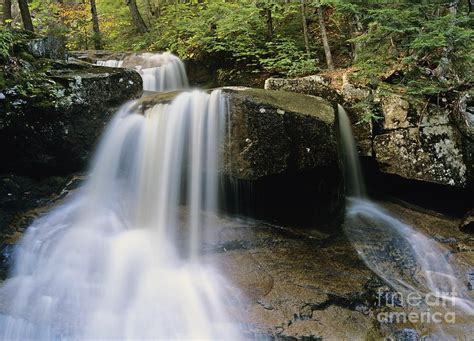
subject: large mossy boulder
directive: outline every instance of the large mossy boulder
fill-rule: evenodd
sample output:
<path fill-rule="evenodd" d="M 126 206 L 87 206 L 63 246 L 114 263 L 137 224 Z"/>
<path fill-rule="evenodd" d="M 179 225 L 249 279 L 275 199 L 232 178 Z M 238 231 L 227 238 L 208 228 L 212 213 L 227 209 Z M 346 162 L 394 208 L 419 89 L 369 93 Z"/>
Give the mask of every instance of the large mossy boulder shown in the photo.
<path fill-rule="evenodd" d="M 225 87 L 220 89 L 227 100 L 229 111 L 229 127 L 228 136 L 222 144 L 223 159 L 220 170 L 227 186 L 226 194 L 232 203 L 230 210 L 248 215 L 277 221 L 283 223 L 332 228 L 339 223 L 344 205 L 343 192 L 343 184 L 338 153 L 336 133 L 335 110 L 329 102 L 319 97 L 292 93 L 283 91 L 274 91 L 241 87 Z M 140 99 L 144 109 L 154 104 L 170 101 L 178 92 L 151 95 Z"/>
<path fill-rule="evenodd" d="M 402 178 L 452 187 L 467 188 L 474 186 L 474 140 L 472 130 L 474 119 L 474 108 L 471 92 L 467 91 L 454 100 L 446 98 L 439 98 L 439 103 L 434 103 L 420 96 L 409 95 L 402 89 L 393 88 L 388 85 L 373 89 L 351 83 L 350 73 L 342 77 L 342 83 L 328 82 L 317 76 L 289 79 L 268 79 L 265 87 L 269 89 L 282 89 L 295 92 L 320 96 L 332 102 L 337 101 L 345 107 L 351 120 L 354 136 L 361 156 L 365 156 L 371 159 L 370 165 L 375 165 L 382 174 L 395 175 Z"/>
<path fill-rule="evenodd" d="M 364 156 L 373 156 L 372 143 L 372 125 L 366 121 L 362 122 L 363 118 L 366 114 L 366 108 L 356 104 L 364 100 L 369 96 L 370 92 L 365 89 L 359 89 L 348 83 L 345 78 L 343 82 L 342 90 L 336 89 L 328 80 L 321 76 L 316 75 L 298 78 L 270 78 L 265 81 L 265 89 L 270 90 L 279 90 L 292 92 L 320 97 L 330 102 L 335 106 L 339 104 L 343 105 L 346 110 L 353 125 L 353 131 L 360 154 Z"/>
<path fill-rule="evenodd" d="M 106 123 L 118 106 L 128 100 L 139 97 L 142 92 L 142 81 L 140 75 L 134 70 L 99 67 L 84 63 L 76 63 L 35 57 L 28 53 L 28 49 L 11 57 L 0 70 L 0 142 L 3 152 L 0 172 L 39 176 L 66 173 L 79 170 L 87 159 Z"/>
<path fill-rule="evenodd" d="M 221 89 L 229 101 L 231 129 L 229 143 L 226 147 L 226 161 L 223 167 L 225 173 L 240 179 L 255 180 L 268 175 L 279 174 L 289 171 L 301 171 L 310 170 L 320 167 L 338 167 L 335 113 L 332 105 L 321 98 L 313 96 L 306 96 L 283 91 L 272 91 L 257 89 L 237 87 L 231 87 Z"/>
<path fill-rule="evenodd" d="M 268 78 L 265 82 L 264 88 L 267 90 L 278 90 L 298 93 L 322 97 L 322 98 L 333 103 L 342 103 L 342 97 L 333 89 L 329 87 L 328 81 L 321 76 L 316 75 L 299 78 Z"/>

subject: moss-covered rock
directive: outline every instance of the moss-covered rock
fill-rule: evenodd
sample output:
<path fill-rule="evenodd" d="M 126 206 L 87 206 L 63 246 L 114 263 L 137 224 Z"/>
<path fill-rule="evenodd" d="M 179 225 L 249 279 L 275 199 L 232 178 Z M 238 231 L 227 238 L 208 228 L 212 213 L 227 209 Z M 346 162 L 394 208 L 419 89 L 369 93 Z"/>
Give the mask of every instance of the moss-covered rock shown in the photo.
<path fill-rule="evenodd" d="M 281 173 L 292 169 L 300 171 L 312 169 L 325 166 L 337 168 L 338 161 L 335 128 L 335 116 L 333 107 L 326 101 L 318 97 L 308 96 L 281 91 L 274 91 L 246 88 L 223 88 L 223 93 L 229 98 L 230 118 L 231 122 L 230 143 L 227 147 L 226 157 L 230 160 L 223 166 L 226 173 L 241 179 L 257 179 L 264 176 Z"/>
<path fill-rule="evenodd" d="M 298 94 L 282 91 L 276 91 L 239 87 L 226 87 L 221 89 L 228 102 L 229 114 L 229 136 L 222 145 L 223 159 L 220 170 L 224 177 L 230 178 L 233 185 L 230 191 L 236 191 L 233 203 L 249 215 L 291 224 L 295 222 L 320 227 L 327 224 L 328 229 L 338 225 L 344 205 L 342 177 L 339 162 L 336 134 L 335 112 L 331 104 L 319 97 Z M 178 92 L 144 96 L 138 103 L 144 110 L 153 104 L 170 102 Z M 236 196 L 241 202 L 235 203 Z"/>
<path fill-rule="evenodd" d="M 384 92 L 378 96 L 382 105 L 384 118 L 382 131 L 374 139 L 375 158 L 380 170 L 386 173 L 398 175 L 405 178 L 458 187 L 469 187 L 469 174 L 464 147 L 465 139 L 457 127 L 451 120 L 451 108 L 435 105 L 412 96 Z"/>
<path fill-rule="evenodd" d="M 375 137 L 374 146 L 378 167 L 384 172 L 401 176 L 406 178 L 454 186 L 463 187 L 467 186 L 467 176 L 462 151 L 459 145 L 459 135 L 450 125 L 439 125 L 437 126 L 427 126 L 419 129 L 415 128 L 402 129 L 382 134 Z"/>
<path fill-rule="evenodd" d="M 45 37 L 40 37 L 29 41 L 28 44 L 29 51 L 34 57 L 39 58 L 47 58 L 61 60 L 67 60 L 67 51 L 65 47 L 64 42 L 58 38 L 51 36 L 47 36 Z"/>
<path fill-rule="evenodd" d="M 375 89 L 354 85 L 350 80 L 350 73 L 342 76 L 342 86 L 338 87 L 336 82 L 329 83 L 316 76 L 293 79 L 267 79 L 266 88 L 279 89 L 320 96 L 330 101 L 342 104 L 347 111 L 352 124 L 353 131 L 360 155 L 372 158 L 381 172 L 400 176 L 405 178 L 458 187 L 468 187 L 474 185 L 474 107 L 471 90 L 458 95 L 456 100 L 443 97 L 435 104 L 420 96 L 408 95 L 403 88 L 397 88 L 384 84 Z"/>
<path fill-rule="evenodd" d="M 0 143 L 4 152 L 0 172 L 11 172 L 36 175 L 65 173 L 77 170 L 82 167 L 104 126 L 118 106 L 128 100 L 140 96 L 142 91 L 142 81 L 140 75 L 133 70 L 98 67 L 84 63 L 75 63 L 43 58 L 35 58 L 30 55 L 32 62 L 15 55 L 0 70 L 0 79 L 3 85 L 0 91 Z M 26 50 L 21 54 L 29 54 Z"/>
<path fill-rule="evenodd" d="M 330 88 L 328 82 L 323 77 L 315 75 L 306 77 L 285 79 L 286 78 L 270 78 L 265 81 L 265 89 L 270 90 L 277 90 L 293 92 L 321 97 L 334 104 L 337 103 L 342 103 L 342 97 L 335 90 Z"/>

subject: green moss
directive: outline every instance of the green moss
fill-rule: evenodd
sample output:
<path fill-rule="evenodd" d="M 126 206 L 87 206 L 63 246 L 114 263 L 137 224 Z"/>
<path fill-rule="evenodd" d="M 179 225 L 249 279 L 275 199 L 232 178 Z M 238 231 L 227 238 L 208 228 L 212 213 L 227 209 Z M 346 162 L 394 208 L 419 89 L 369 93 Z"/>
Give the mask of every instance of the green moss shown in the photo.
<path fill-rule="evenodd" d="M 334 122 L 335 116 L 334 110 L 328 102 L 318 97 L 294 93 L 292 92 L 267 90 L 251 88 L 223 88 L 224 92 L 231 91 L 237 91 L 243 95 L 253 97 L 253 101 L 259 102 L 273 106 L 285 111 L 302 114 L 319 118 L 325 122 L 330 123 Z"/>
<path fill-rule="evenodd" d="M 5 77 L 3 72 L 0 72 L 0 89 L 5 89 L 7 85 Z"/>
<path fill-rule="evenodd" d="M 29 53 L 25 51 L 22 51 L 17 54 L 18 57 L 30 63 L 32 63 L 36 60 L 34 56 L 33 56 Z"/>

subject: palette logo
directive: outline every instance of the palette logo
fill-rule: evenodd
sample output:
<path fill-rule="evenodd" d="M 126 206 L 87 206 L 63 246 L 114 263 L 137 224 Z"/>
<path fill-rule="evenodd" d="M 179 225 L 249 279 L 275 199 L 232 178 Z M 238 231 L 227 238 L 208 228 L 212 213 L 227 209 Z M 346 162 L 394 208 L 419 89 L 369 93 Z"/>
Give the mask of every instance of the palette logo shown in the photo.
<path fill-rule="evenodd" d="M 377 319 L 379 322 L 394 323 L 419 323 L 455 323 L 456 319 L 456 313 L 448 308 L 454 307 L 457 294 L 454 292 L 430 293 L 423 295 L 418 292 L 400 293 L 402 292 L 389 292 L 379 289 L 378 294 L 378 307 L 393 307 L 418 308 L 420 311 L 385 311 L 377 314 Z"/>

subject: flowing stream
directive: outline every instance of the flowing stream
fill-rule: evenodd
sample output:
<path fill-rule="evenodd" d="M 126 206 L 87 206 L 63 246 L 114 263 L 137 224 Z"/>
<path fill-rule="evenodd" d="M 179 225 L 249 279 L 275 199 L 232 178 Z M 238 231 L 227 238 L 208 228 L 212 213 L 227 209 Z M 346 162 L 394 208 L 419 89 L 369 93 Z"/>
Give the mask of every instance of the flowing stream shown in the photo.
<path fill-rule="evenodd" d="M 466 287 L 460 278 L 464 278 L 450 261 L 450 252 L 434 240 L 402 221 L 374 202 L 370 201 L 367 197 L 356 147 L 349 120 L 344 108 L 338 105 L 338 115 L 344 164 L 347 185 L 348 205 L 345 226 L 346 234 L 365 264 L 397 292 L 400 297 L 406 297 L 411 294 L 419 294 L 429 300 L 438 300 L 439 305 L 447 306 L 459 311 L 462 315 L 472 316 L 474 312 L 474 304 L 466 293 Z"/>
<path fill-rule="evenodd" d="M 11 340 L 40 339 L 207 339 L 230 340 L 242 339 L 241 328 L 231 310 L 240 295 L 202 254 L 204 232 L 212 231 L 216 220 L 212 218 L 218 210 L 218 170 L 220 162 L 219 148 L 228 128 L 227 104 L 220 90 L 210 92 L 184 91 L 169 103 L 155 105 L 143 111 L 135 101 L 124 105 L 108 125 L 94 158 L 89 179 L 60 205 L 33 222 L 15 250 L 13 272 L 0 288 L 0 339 Z M 455 266 L 450 263 L 448 250 L 368 199 L 349 120 L 343 108 L 339 106 L 338 115 L 348 197 L 345 232 L 365 264 L 398 293 L 432 294 L 466 315 L 474 314 L 474 306 Z M 145 90 L 160 91 L 180 89 L 188 85 L 182 62 L 176 56 L 166 53 L 135 56 L 136 67 L 143 77 Z M 131 61 L 110 60 L 99 63 L 106 66 L 126 67 Z"/>
<path fill-rule="evenodd" d="M 203 261 L 200 255 L 201 230 L 213 223 L 201 212 L 217 210 L 217 169 L 219 161 L 218 147 L 224 135 L 226 116 L 225 100 L 217 90 L 209 94 L 198 91 L 184 92 L 169 104 L 157 104 L 142 114 L 137 111 L 135 103 L 128 104 L 119 111 L 109 125 L 103 137 L 94 160 L 90 178 L 81 189 L 64 203 L 33 223 L 17 248 L 13 273 L 0 289 L 0 302 L 7 302 L 0 310 L 0 338 L 7 340 L 46 339 L 139 339 L 150 338 L 173 339 L 201 338 L 210 339 L 240 339 L 239 329 L 227 312 L 229 298 L 235 297 L 228 284 L 211 265 Z"/>

